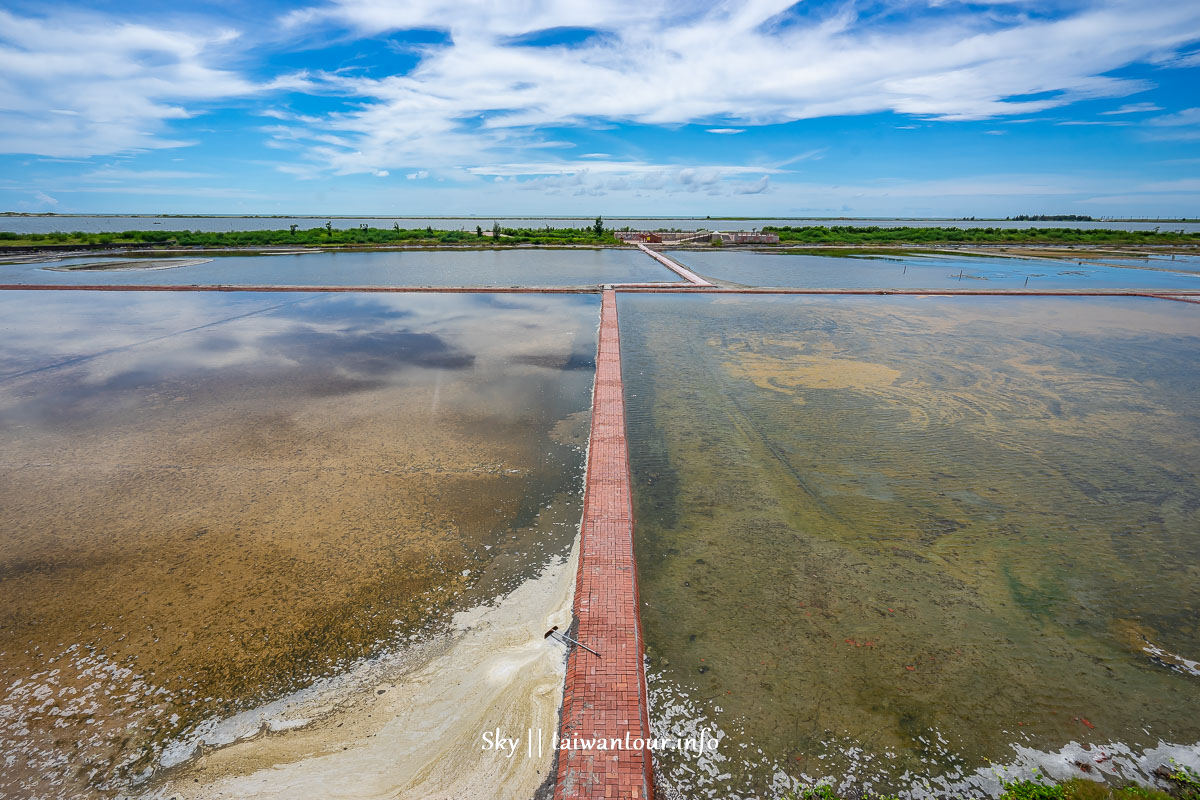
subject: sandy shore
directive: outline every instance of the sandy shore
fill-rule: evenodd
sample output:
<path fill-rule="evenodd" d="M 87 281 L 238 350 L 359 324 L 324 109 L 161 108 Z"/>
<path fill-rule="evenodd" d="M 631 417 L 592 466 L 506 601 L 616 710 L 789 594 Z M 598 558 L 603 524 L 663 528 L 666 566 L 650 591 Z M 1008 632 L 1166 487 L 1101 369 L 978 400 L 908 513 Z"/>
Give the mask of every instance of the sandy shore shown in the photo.
<path fill-rule="evenodd" d="M 164 781 L 143 795 L 143 800 L 206 798 L 316 799 L 532 797 L 553 767 L 549 738 L 557 726 L 563 686 L 564 654 L 562 646 L 542 639 L 548 626 L 569 627 L 576 558 L 574 550 L 569 558 L 554 564 L 495 603 L 457 614 L 449 636 L 420 650 L 388 655 L 325 687 L 303 692 L 228 721 L 207 733 L 209 740 L 246 735 L 230 745 L 213 749 L 199 746 L 200 755 L 171 771 Z M 526 737 L 526 731 L 542 732 L 545 745 L 541 754 L 527 751 L 525 738 L 512 758 L 483 749 L 483 733 L 500 728 L 505 736 Z"/>

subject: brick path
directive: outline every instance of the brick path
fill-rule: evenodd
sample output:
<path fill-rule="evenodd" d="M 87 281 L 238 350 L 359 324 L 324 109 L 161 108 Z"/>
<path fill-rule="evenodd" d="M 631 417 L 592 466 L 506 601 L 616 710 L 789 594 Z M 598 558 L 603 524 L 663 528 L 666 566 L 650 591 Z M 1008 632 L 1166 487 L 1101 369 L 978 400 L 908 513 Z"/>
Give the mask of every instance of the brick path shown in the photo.
<path fill-rule="evenodd" d="M 602 654 L 600 658 L 576 646 L 569 653 L 559 740 L 602 737 L 633 740 L 649 737 L 642 636 L 632 541 L 633 521 L 615 293 L 608 289 L 603 295 L 579 562 L 574 601 L 577 640 Z M 613 798 L 647 800 L 653 797 L 653 776 L 649 749 L 560 750 L 555 795 L 556 800 L 579 798 Z"/>

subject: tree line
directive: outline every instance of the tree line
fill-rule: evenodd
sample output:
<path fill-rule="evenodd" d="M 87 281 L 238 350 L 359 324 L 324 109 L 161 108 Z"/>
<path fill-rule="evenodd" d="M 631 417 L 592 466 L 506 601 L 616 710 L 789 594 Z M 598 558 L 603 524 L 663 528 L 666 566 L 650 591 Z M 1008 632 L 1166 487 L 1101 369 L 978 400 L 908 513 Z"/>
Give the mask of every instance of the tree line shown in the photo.
<path fill-rule="evenodd" d="M 348 229 L 335 229 L 330 222 L 323 227 L 300 229 L 294 224 L 290 229 L 247 231 L 180 231 L 142 230 L 102 233 L 79 232 L 39 233 L 0 232 L 0 245 L 100 245 L 145 244 L 186 247 L 320 246 L 455 245 L 477 245 L 500 246 L 520 244 L 618 244 L 611 232 L 604 229 L 601 219 L 588 228 L 506 228 L 494 223 L 488 237 L 479 225 L 474 231 L 422 229 L 376 228 L 364 226 Z"/>
<path fill-rule="evenodd" d="M 1126 244 L 1143 245 L 1166 244 L 1200 244 L 1200 233 L 1187 233 L 1175 231 L 1138 231 L 1107 229 L 1052 228 L 1029 228 L 1023 229 L 992 227 L 970 228 L 933 227 L 830 226 L 780 227 L 767 226 L 762 230 L 779 234 L 781 242 L 800 242 L 814 244 L 992 244 Z"/>

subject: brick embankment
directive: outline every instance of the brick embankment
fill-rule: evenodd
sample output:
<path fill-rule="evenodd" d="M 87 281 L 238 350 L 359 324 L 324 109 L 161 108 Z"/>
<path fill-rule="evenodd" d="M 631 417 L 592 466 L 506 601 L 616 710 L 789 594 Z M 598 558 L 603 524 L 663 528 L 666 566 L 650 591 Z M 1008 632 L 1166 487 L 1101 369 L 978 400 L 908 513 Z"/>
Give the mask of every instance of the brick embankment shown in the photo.
<path fill-rule="evenodd" d="M 1048 290 L 964 289 L 951 288 L 905 289 L 876 288 L 848 289 L 791 288 L 781 287 L 718 287 L 704 288 L 686 285 L 647 289 L 635 286 L 621 287 L 621 291 L 639 292 L 768 295 L 854 296 L 938 296 L 1065 297 L 1142 297 L 1172 299 L 1191 298 L 1200 299 L 1200 293 L 1187 290 L 1171 290 L 1163 292 L 1140 290 L 1098 289 L 1093 290 L 1075 289 Z"/>
<path fill-rule="evenodd" d="M 633 518 L 615 293 L 609 289 L 603 295 L 579 562 L 573 612 L 578 623 L 576 639 L 599 653 L 600 657 L 574 646 L 569 653 L 559 740 L 578 745 L 580 740 L 621 740 L 621 749 L 576 748 L 560 749 L 555 794 L 556 800 L 602 798 L 647 800 L 653 797 L 652 753 L 646 748 L 624 749 L 624 743 L 649 737 L 643 646 L 632 538 Z"/>
<path fill-rule="evenodd" d="M 299 292 L 320 293 L 333 292 L 376 293 L 528 293 L 537 294 L 561 294 L 596 293 L 600 291 L 599 286 L 554 287 L 519 286 L 513 287 L 430 287 L 408 286 L 307 286 L 285 285 L 231 285 L 225 284 L 203 285 L 182 285 L 36 284 L 0 284 L 0 291 L 22 290 L 39 291 L 65 290 L 70 291 L 166 292 Z"/>
<path fill-rule="evenodd" d="M 643 244 L 639 243 L 636 245 L 642 251 L 685 279 L 695 286 L 710 287 L 714 285 L 666 256 L 651 249 Z"/>

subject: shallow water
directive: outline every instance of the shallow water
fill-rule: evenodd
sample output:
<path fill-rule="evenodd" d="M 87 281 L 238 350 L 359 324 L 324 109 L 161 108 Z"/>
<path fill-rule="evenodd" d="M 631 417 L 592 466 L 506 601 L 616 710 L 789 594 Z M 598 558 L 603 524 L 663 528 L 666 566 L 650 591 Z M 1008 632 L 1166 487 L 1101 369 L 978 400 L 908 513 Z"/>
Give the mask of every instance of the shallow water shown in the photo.
<path fill-rule="evenodd" d="M 658 735 L 716 731 L 722 740 L 716 758 L 657 757 L 664 797 L 771 798 L 800 783 L 826 778 L 844 786 L 910 795 L 994 793 L 999 769 L 1145 779 L 1170 757 L 1200 765 L 1200 651 L 1200 402 L 1200 318 L 1191 306 L 1152 299 L 673 297 L 638 295 L 619 299 L 637 520 L 637 555 L 650 664 L 651 714 Z"/>
<path fill-rule="evenodd" d="M 147 269 L 129 269 L 130 256 L 69 258 L 43 263 L 0 264 L 0 284 L 237 285 L 480 287 L 539 286 L 593 286 L 604 283 L 677 281 L 679 277 L 635 249 L 574 249 L 552 250 L 429 250 L 350 252 L 327 251 L 298 254 L 236 256 L 203 255 L 209 262 L 163 269 L 163 255 L 146 256 Z M 100 265 L 114 261 L 124 268 L 65 270 L 71 266 Z M 180 253 L 180 262 L 197 260 Z"/>
<path fill-rule="evenodd" d="M 1129 266 L 1160 270 L 1177 270 L 1183 272 L 1200 272 L 1200 254 L 1150 254 L 1140 257 L 1094 256 L 1088 260 L 1123 266 Z"/>
<path fill-rule="evenodd" d="M 175 741 L 217 720 L 343 671 L 401 642 L 421 643 L 448 627 L 453 614 L 513 588 L 567 553 L 576 534 L 598 307 L 595 296 L 154 294 L 7 292 L 0 297 L 5 343 L 0 346 L 0 609 L 0 797 L 103 797 L 147 777 Z"/>
<path fill-rule="evenodd" d="M 901 255 L 847 257 L 751 252 L 716 252 L 689 250 L 667 252 L 669 256 L 707 278 L 741 285 L 796 288 L 1001 289 L 1057 290 L 1062 289 L 1200 289 L 1200 274 L 1170 272 L 1170 261 L 1154 262 L 1156 269 L 1133 269 L 1064 260 L 1040 260 L 1011 258 Z"/>

